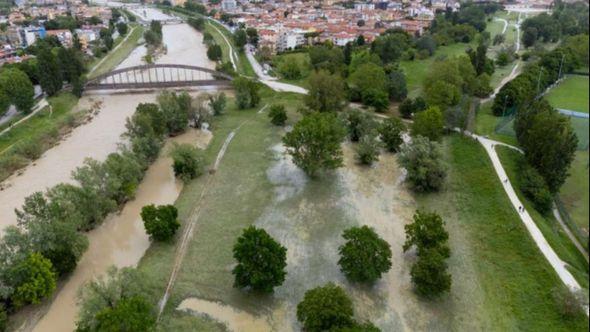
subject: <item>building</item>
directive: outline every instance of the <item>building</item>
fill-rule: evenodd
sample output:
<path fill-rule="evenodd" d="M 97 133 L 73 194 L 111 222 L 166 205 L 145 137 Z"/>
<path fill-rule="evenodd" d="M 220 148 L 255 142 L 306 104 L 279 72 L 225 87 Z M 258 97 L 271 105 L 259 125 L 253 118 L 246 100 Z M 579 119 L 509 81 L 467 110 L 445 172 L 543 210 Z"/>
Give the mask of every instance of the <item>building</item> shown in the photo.
<path fill-rule="evenodd" d="M 46 32 L 44 27 L 28 27 L 21 30 L 20 29 L 21 36 L 20 40 L 22 41 L 23 47 L 27 47 L 35 43 L 36 40 L 39 39 L 45 38 Z"/>
<path fill-rule="evenodd" d="M 237 9 L 237 4 L 236 0 L 222 0 L 221 5 L 221 9 L 224 11 L 229 11 L 227 12 L 234 11 Z"/>
<path fill-rule="evenodd" d="M 305 36 L 304 38 L 305 31 L 300 29 L 296 29 L 288 30 L 284 29 L 279 32 L 277 39 L 276 51 L 281 52 L 294 49 L 298 46 L 305 45 Z"/>

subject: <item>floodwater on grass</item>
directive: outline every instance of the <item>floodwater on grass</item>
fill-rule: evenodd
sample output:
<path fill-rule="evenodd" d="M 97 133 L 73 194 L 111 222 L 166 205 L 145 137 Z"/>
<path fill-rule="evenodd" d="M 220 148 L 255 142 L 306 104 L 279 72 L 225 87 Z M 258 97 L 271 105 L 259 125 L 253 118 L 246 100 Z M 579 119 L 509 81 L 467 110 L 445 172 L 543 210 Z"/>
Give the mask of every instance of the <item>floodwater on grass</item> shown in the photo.
<path fill-rule="evenodd" d="M 218 321 L 226 325 L 230 331 L 237 332 L 254 332 L 271 331 L 271 325 L 263 318 L 257 317 L 248 313 L 220 303 L 212 301 L 208 301 L 196 298 L 188 298 L 183 300 L 177 308 L 177 310 L 184 311 L 198 315 L 203 315 L 207 317 Z"/>
<path fill-rule="evenodd" d="M 275 155 L 275 160 L 267 170 L 267 177 L 274 186 L 275 195 L 261 216 L 255 221 L 255 225 L 264 229 L 287 249 L 287 275 L 284 283 L 275 289 L 274 294 L 265 297 L 233 290 L 229 295 L 218 295 L 234 310 L 246 311 L 267 322 L 271 331 L 299 331 L 301 327 L 296 317 L 296 307 L 308 289 L 333 282 L 343 287 L 353 300 L 356 318 L 361 321 L 370 320 L 383 331 L 399 331 L 420 330 L 441 331 L 454 330 L 458 327 L 478 327 L 468 321 L 472 309 L 468 308 L 472 301 L 464 299 L 470 292 L 474 282 L 460 276 L 450 295 L 434 301 L 421 300 L 413 291 L 410 275 L 411 266 L 415 260 L 415 254 L 413 250 L 403 254 L 402 246 L 405 240 L 404 226 L 410 222 L 416 209 L 416 202 L 404 182 L 405 172 L 398 164 L 393 154 L 383 152 L 378 162 L 370 167 L 358 165 L 352 144 L 344 144 L 344 166 L 336 171 L 323 174 L 317 179 L 309 179 L 292 163 L 283 146 L 277 145 L 271 148 Z M 338 247 L 343 243 L 342 232 L 350 226 L 369 225 L 392 246 L 392 268 L 372 286 L 354 284 L 347 281 L 338 266 Z M 210 316 L 227 324 L 235 323 L 231 315 L 220 319 L 218 314 Z M 462 263 L 450 262 L 452 274 L 458 274 Z M 195 308 L 195 312 L 207 313 L 205 309 Z"/>
<path fill-rule="evenodd" d="M 135 266 L 148 248 L 150 241 L 144 230 L 140 215 L 142 207 L 149 204 L 172 204 L 179 195 L 182 185 L 175 177 L 172 170 L 172 161 L 167 152 L 173 142 L 180 143 L 189 143 L 204 149 L 209 142 L 212 136 L 210 132 L 191 129 L 185 133 L 169 140 L 163 150 L 160 157 L 150 166 L 138 188 L 135 199 L 126 204 L 121 213 L 111 216 L 98 228 L 88 233 L 89 247 L 82 257 L 75 270 L 58 292 L 50 306 L 48 311 L 38 323 L 32 331 L 71 331 L 75 329 L 75 321 L 77 314 L 76 296 L 79 288 L 85 283 L 106 272 L 109 267 L 113 265 L 118 267 Z"/>

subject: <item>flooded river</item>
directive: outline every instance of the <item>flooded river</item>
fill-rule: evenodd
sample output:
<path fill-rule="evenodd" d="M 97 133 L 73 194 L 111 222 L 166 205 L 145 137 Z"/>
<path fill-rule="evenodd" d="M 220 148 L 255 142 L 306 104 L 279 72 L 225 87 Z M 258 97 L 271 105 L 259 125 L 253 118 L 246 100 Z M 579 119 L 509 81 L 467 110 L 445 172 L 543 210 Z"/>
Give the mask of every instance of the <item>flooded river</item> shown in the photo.
<path fill-rule="evenodd" d="M 176 181 L 171 171 L 171 161 L 163 152 L 161 157 L 149 168 L 134 200 L 126 204 L 120 214 L 111 216 L 98 228 L 88 233 L 90 245 L 74 272 L 57 293 L 47 312 L 32 330 L 46 332 L 74 330 L 77 311 L 75 300 L 78 288 L 92 278 L 106 272 L 109 266 L 114 265 L 121 267 L 135 265 L 140 259 L 149 245 L 149 239 L 145 233 L 139 215 L 142 206 L 149 204 L 169 204 L 174 202 L 180 192 L 181 184 Z M 10 177 L 4 184 L 5 189 L 0 192 L 0 231 L 7 226 L 16 224 L 15 208 L 19 208 L 26 197 L 37 191 L 41 191 L 63 182 L 71 182 L 71 172 L 82 165 L 85 158 L 104 160 L 108 154 L 114 152 L 121 141 L 121 135 L 125 130 L 125 119 L 134 113 L 137 104 L 156 101 L 156 93 L 127 94 L 110 95 L 97 93 L 82 97 L 77 107 L 83 110 L 98 101 L 101 105 L 100 111 L 91 122 L 76 128 L 57 146 L 47 151 L 36 162 L 25 169 L 21 174 Z M 215 64 L 207 59 L 206 50 L 202 42 L 202 35 L 186 24 L 163 25 L 163 39 L 168 52 L 157 59 L 156 63 L 168 63 L 194 65 L 213 69 Z M 202 147 L 208 143 L 211 133 L 194 130 L 170 140 L 178 142 L 190 142 Z M 117 68 L 121 68 L 142 64 L 142 58 L 147 53 L 144 46 L 136 48 Z M 165 15 L 153 9 L 146 10 L 147 19 L 161 19 Z"/>
<path fill-rule="evenodd" d="M 37 191 L 42 191 L 57 184 L 70 181 L 71 172 L 83 163 L 84 159 L 88 157 L 104 160 L 108 154 L 115 151 L 117 145 L 121 140 L 120 136 L 125 130 L 125 119 L 133 113 L 138 103 L 145 102 L 153 102 L 155 98 L 155 93 L 145 94 L 103 95 L 97 94 L 86 96 L 81 99 L 77 107 L 81 109 L 87 108 L 94 101 L 102 101 L 100 112 L 90 123 L 77 128 L 59 145 L 49 150 L 32 165 L 26 168 L 20 176 L 12 176 L 3 183 L 7 188 L 0 192 L 0 231 L 7 226 L 16 224 L 15 208 L 20 208 L 25 197 Z M 202 42 L 202 35 L 186 24 L 164 25 L 163 30 L 164 43 L 167 47 L 167 53 L 158 58 L 156 63 L 170 63 L 200 66 L 214 69 L 214 63 L 207 59 L 205 47 Z M 142 58 L 145 53 L 145 47 L 138 47 L 117 68 L 121 68 L 142 64 Z M 146 13 L 155 17 L 161 17 L 162 14 L 150 8 Z"/>
<path fill-rule="evenodd" d="M 141 258 L 149 245 L 149 238 L 144 229 L 140 214 L 142 207 L 148 204 L 172 204 L 178 196 L 182 187 L 182 183 L 176 180 L 171 167 L 173 161 L 167 156 L 166 147 L 156 162 L 151 165 L 138 189 L 135 199 L 127 203 L 120 214 L 109 217 L 103 225 L 88 234 L 90 244 L 71 277 L 66 282 L 53 301 L 48 312 L 39 322 L 33 330 L 41 332 L 62 331 L 73 331 L 75 327 L 75 319 L 77 314 L 76 297 L 78 289 L 86 282 L 97 276 L 102 274 L 112 265 L 119 267 L 134 266 Z M 201 148 L 205 148 L 211 137 L 211 132 L 192 130 L 168 141 L 168 148 L 171 142 L 194 144 Z"/>

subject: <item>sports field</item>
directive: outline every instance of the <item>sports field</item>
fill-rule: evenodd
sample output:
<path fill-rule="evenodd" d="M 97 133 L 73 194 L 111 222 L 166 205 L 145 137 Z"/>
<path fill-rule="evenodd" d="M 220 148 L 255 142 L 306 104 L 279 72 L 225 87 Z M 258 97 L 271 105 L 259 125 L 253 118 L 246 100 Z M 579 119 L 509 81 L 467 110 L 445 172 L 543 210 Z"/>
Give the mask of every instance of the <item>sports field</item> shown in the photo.
<path fill-rule="evenodd" d="M 554 107 L 564 109 L 585 113 L 589 113 L 589 76 L 571 75 L 566 78 L 556 87 L 547 93 L 545 97 Z"/>

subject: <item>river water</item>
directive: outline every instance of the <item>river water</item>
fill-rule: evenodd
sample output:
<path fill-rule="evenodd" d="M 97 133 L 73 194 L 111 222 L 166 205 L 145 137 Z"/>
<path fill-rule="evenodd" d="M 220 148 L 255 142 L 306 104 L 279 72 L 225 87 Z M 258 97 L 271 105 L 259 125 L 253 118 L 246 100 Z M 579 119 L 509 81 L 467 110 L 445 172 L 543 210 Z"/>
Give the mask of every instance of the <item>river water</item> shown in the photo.
<path fill-rule="evenodd" d="M 119 267 L 136 265 L 149 245 L 149 239 L 144 231 L 139 214 L 142 206 L 149 204 L 169 204 L 174 202 L 180 192 L 181 184 L 176 181 L 171 170 L 171 162 L 165 153 L 150 167 L 138 189 L 135 199 L 126 204 L 120 214 L 111 216 L 98 228 L 88 233 L 90 245 L 74 272 L 59 290 L 46 313 L 32 330 L 46 332 L 74 330 L 77 312 L 76 297 L 78 288 L 92 278 L 104 273 L 113 264 Z M 125 130 L 125 119 L 133 114 L 138 103 L 155 101 L 157 93 L 125 94 L 111 95 L 96 93 L 82 97 L 77 107 L 84 109 L 97 102 L 101 104 L 100 111 L 91 122 L 78 127 L 57 146 L 47 151 L 36 162 L 25 169 L 21 174 L 10 177 L 4 184 L 5 189 L 0 192 L 0 231 L 7 226 L 17 224 L 14 209 L 21 206 L 27 196 L 37 191 L 41 191 L 63 182 L 71 182 L 71 172 L 82 165 L 85 158 L 104 160 L 108 154 L 116 151 L 118 143 L 122 141 L 120 136 Z M 202 42 L 202 35 L 186 24 L 163 25 L 163 40 L 168 52 L 157 59 L 155 63 L 169 63 L 199 66 L 213 69 L 215 64 L 207 59 L 206 50 Z M 210 132 L 193 130 L 170 140 L 178 142 L 189 142 L 205 148 L 211 136 Z M 142 59 L 146 52 L 145 46 L 136 48 L 117 68 L 143 64 Z M 153 9 L 146 9 L 147 19 L 158 19 L 167 18 L 164 14 Z M 34 322 L 28 322 L 24 328 L 29 331 Z"/>

